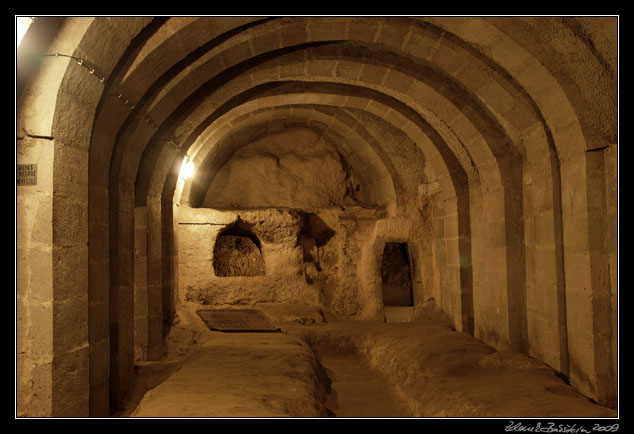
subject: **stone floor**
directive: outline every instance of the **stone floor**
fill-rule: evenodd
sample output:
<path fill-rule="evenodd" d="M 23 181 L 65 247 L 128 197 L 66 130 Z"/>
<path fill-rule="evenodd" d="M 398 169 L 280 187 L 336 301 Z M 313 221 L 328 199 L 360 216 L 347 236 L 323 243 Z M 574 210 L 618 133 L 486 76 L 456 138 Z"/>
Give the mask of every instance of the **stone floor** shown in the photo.
<path fill-rule="evenodd" d="M 375 321 L 358 321 L 324 320 L 318 311 L 306 306 L 258 305 L 283 331 L 276 333 L 223 333 L 210 331 L 192 314 L 193 308 L 179 311 L 181 322 L 174 328 L 167 360 L 138 364 L 136 382 L 126 406 L 114 416 L 195 418 L 204 417 L 243 418 L 311 417 L 318 418 L 353 417 L 363 418 L 382 417 L 415 418 L 475 417 L 604 418 L 616 417 L 616 411 L 596 405 L 569 385 L 549 367 L 524 355 L 497 351 L 468 335 L 454 331 L 441 314 L 429 312 L 408 323 L 386 323 Z"/>

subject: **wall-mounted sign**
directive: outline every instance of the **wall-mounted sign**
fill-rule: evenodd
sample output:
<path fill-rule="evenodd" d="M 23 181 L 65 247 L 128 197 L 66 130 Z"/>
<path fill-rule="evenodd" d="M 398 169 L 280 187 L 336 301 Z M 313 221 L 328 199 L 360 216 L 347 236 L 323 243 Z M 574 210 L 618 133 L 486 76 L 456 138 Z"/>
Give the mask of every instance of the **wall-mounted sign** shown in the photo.
<path fill-rule="evenodd" d="M 17 186 L 37 185 L 37 164 L 17 164 L 17 172 L 16 170 L 17 178 Z"/>

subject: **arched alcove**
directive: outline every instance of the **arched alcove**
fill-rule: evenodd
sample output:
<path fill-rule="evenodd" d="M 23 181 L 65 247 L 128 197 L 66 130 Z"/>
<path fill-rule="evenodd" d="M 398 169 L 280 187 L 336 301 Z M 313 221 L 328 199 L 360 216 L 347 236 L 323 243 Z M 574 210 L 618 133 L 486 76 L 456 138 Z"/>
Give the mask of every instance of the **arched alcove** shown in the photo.
<path fill-rule="evenodd" d="M 265 263 L 262 254 L 260 241 L 256 235 L 250 231 L 243 222 L 239 221 L 219 233 L 214 244 L 213 255 L 213 267 L 216 276 L 221 277 L 252 276 L 261 276 L 265 275 Z"/>

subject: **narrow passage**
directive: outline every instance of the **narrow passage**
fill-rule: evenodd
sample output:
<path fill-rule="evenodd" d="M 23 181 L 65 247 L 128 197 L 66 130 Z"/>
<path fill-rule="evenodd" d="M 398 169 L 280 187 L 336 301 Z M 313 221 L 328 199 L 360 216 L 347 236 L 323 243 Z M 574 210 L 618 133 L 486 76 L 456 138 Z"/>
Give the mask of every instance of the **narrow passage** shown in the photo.
<path fill-rule="evenodd" d="M 353 353 L 348 354 L 320 354 L 319 359 L 329 377 L 332 381 L 331 390 L 326 402 L 326 407 L 333 413 L 333 417 L 356 417 L 363 418 L 382 417 L 386 418 L 393 417 L 411 417 L 406 405 L 399 399 L 393 387 L 381 373 L 368 365 L 362 357 Z"/>

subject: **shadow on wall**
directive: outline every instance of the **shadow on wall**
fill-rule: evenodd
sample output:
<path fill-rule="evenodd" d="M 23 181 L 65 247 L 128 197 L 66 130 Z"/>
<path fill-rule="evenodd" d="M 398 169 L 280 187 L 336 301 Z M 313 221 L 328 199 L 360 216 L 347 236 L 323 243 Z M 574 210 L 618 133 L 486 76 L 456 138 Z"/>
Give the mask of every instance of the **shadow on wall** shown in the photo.
<path fill-rule="evenodd" d="M 301 247 L 305 271 L 305 276 L 307 283 L 312 284 L 318 274 L 323 271 L 320 262 L 319 248 L 325 246 L 335 234 L 335 231 L 328 226 L 320 217 L 312 213 L 304 213 L 303 218 L 303 224 L 298 237 L 297 245 Z"/>

